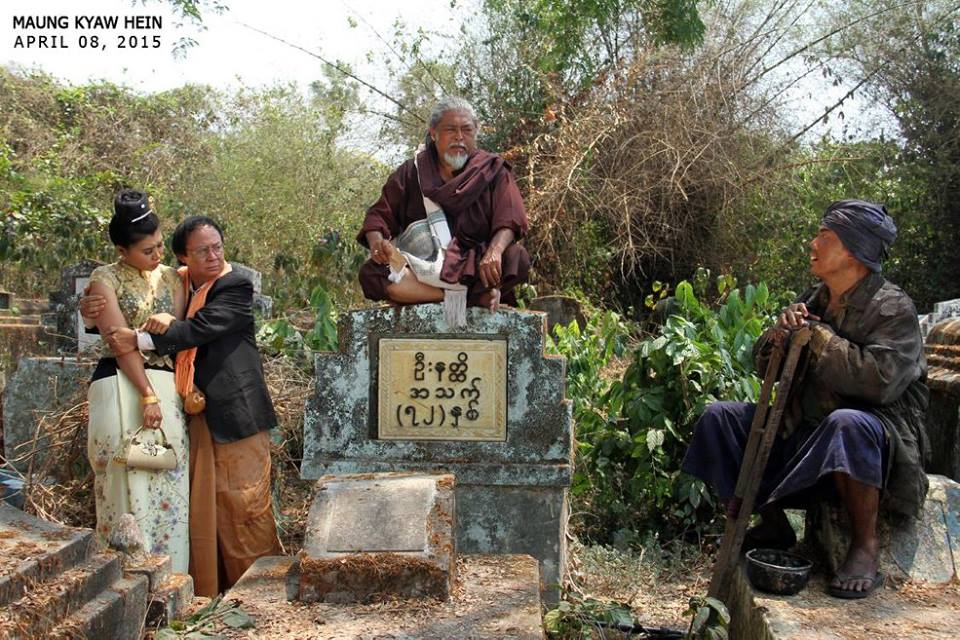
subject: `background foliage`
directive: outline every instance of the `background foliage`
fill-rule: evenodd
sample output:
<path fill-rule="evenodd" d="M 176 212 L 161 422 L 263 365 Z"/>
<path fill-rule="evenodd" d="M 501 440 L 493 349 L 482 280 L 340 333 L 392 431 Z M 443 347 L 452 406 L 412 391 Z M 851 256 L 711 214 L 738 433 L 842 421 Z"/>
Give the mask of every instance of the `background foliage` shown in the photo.
<path fill-rule="evenodd" d="M 307 97 L 288 86 L 224 93 L 196 85 L 147 96 L 105 82 L 69 88 L 42 74 L 0 69 L 0 257 L 3 261 L 0 286 L 25 297 L 42 296 L 55 285 L 60 269 L 83 258 L 111 261 L 115 256 L 106 234 L 114 192 L 123 187 L 144 188 L 154 196 L 167 233 L 186 215 L 203 212 L 224 224 L 229 258 L 263 271 L 265 292 L 275 297 L 280 309 L 306 307 L 316 286 L 321 285 L 342 305 L 359 299 L 352 277 L 363 256 L 352 239 L 362 211 L 374 200 L 388 168 L 374 158 L 341 148 L 338 143 L 347 109 L 359 99 L 351 89 L 334 79 L 320 79 Z"/>

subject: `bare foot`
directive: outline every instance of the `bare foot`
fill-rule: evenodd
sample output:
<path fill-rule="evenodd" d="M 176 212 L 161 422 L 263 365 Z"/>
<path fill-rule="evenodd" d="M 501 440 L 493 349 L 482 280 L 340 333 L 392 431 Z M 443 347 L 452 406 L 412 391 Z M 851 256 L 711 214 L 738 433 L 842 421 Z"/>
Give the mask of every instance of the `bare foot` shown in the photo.
<path fill-rule="evenodd" d="M 830 584 L 831 589 L 847 592 L 858 593 L 868 592 L 874 587 L 874 583 L 877 578 L 878 566 L 877 556 L 878 552 L 876 541 L 871 544 L 858 547 L 851 547 L 843 564 L 838 570 L 836 575 Z"/>
<path fill-rule="evenodd" d="M 406 263 L 406 258 L 396 248 L 391 242 L 386 241 L 381 244 L 381 249 L 384 253 L 384 256 L 388 261 L 392 269 L 396 273 L 401 272 Z"/>
<path fill-rule="evenodd" d="M 493 288 L 481 294 L 477 299 L 477 305 L 488 309 L 492 312 L 499 310 L 501 294 L 498 288 Z"/>

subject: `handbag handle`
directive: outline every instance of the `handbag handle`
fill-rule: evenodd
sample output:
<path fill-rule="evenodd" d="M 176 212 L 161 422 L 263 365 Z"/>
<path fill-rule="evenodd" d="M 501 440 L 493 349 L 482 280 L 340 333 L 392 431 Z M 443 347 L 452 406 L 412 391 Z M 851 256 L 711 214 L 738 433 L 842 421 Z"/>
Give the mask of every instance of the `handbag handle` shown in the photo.
<path fill-rule="evenodd" d="M 165 448 L 169 448 L 168 440 L 165 432 L 162 427 L 156 427 L 150 431 L 159 431 L 161 438 L 159 445 Z M 139 444 L 140 442 L 137 438 L 145 429 L 145 427 L 141 425 L 130 437 L 130 444 Z"/>

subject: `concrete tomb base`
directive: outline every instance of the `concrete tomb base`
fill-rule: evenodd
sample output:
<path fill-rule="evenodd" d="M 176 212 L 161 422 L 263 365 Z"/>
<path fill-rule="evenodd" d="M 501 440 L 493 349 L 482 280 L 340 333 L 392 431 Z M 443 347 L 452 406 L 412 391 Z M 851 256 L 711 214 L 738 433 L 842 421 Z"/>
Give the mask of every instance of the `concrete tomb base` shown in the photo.
<path fill-rule="evenodd" d="M 457 562 L 458 584 L 446 602 L 431 598 L 381 600 L 368 604 L 303 603 L 294 601 L 300 586 L 299 563 L 292 557 L 269 557 L 259 559 L 225 595 L 225 599 L 240 599 L 244 611 L 254 616 L 256 637 L 308 638 L 312 640 L 341 640 L 347 638 L 392 638 L 396 640 L 443 640 L 456 639 L 487 640 L 539 640 L 543 638 L 540 613 L 538 560 L 526 555 L 460 556 Z M 225 629 L 219 632 L 227 639 L 249 639 L 250 630 Z"/>
<path fill-rule="evenodd" d="M 881 547 L 880 566 L 883 573 L 894 578 L 919 580 L 944 584 L 956 580 L 960 566 L 960 484 L 944 476 L 928 475 L 929 489 L 920 520 L 910 518 L 894 521 L 881 517 L 878 526 Z M 831 573 L 835 572 L 845 559 L 850 540 L 848 518 L 841 507 L 822 504 L 811 511 L 807 526 L 808 534 L 823 553 L 827 568 Z"/>
<path fill-rule="evenodd" d="M 947 476 L 960 482 L 960 318 L 941 322 L 934 326 L 927 337 L 924 350 L 928 366 L 927 384 L 930 390 L 930 400 L 926 420 L 927 433 L 930 443 L 931 457 L 927 471 Z"/>
<path fill-rule="evenodd" d="M 827 595 L 826 589 L 829 579 L 822 571 L 813 575 L 806 588 L 795 596 L 779 596 L 762 593 L 752 589 L 742 564 L 734 574 L 727 604 L 732 618 L 730 633 L 731 640 L 873 640 L 906 638 L 929 640 L 955 640 L 958 636 L 958 622 L 960 618 L 960 584 L 936 585 L 908 582 L 895 587 L 893 581 L 888 581 L 886 587 L 875 591 L 865 600 L 843 600 Z"/>
<path fill-rule="evenodd" d="M 571 403 L 564 398 L 565 360 L 544 354 L 545 313 L 467 309 L 467 327 L 455 331 L 446 325 L 441 305 L 428 304 L 403 307 L 367 309 L 340 315 L 338 351 L 318 354 L 315 361 L 315 394 L 307 400 L 301 478 L 317 479 L 324 475 L 387 472 L 452 473 L 456 478 L 456 548 L 463 554 L 529 554 L 539 559 L 547 601 L 556 602 L 566 554 L 567 489 L 571 481 L 572 439 Z M 400 343 L 422 345 L 401 354 Z M 494 349 L 503 356 L 487 356 Z"/>
<path fill-rule="evenodd" d="M 443 600 L 448 598 L 456 581 L 455 549 L 453 545 L 454 499 L 454 480 L 452 475 L 383 473 L 324 477 L 317 483 L 307 522 L 304 547 L 300 554 L 300 575 L 298 599 L 307 602 L 361 602 L 377 596 L 415 597 L 430 596 Z"/>

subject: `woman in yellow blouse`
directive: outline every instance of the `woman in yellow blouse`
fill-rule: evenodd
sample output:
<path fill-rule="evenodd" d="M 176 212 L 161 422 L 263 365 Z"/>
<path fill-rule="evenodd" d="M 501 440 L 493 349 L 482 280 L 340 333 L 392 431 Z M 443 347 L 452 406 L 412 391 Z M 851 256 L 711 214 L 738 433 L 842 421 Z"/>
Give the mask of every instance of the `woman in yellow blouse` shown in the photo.
<path fill-rule="evenodd" d="M 187 573 L 189 560 L 188 516 L 189 498 L 188 456 L 189 447 L 181 400 L 175 390 L 172 359 L 149 352 L 134 351 L 116 358 L 102 342 L 98 346 L 100 358 L 89 388 L 88 456 L 95 475 L 95 494 L 98 534 L 107 542 L 123 514 L 131 513 L 142 531 L 148 552 L 171 556 L 174 572 Z M 97 268 L 91 275 L 90 294 L 103 296 L 107 304 L 95 321 L 102 334 L 113 327 L 139 328 L 155 313 L 169 313 L 182 320 L 185 304 L 183 288 L 176 270 L 161 263 L 164 249 L 158 216 L 152 211 L 152 200 L 140 191 L 123 190 L 116 197 L 108 233 L 120 256 L 116 262 Z M 162 428 L 168 442 L 173 445 L 178 461 L 176 469 L 156 471 L 128 468 L 124 459 L 128 439 L 143 425 L 142 439 L 158 438 L 157 428 Z"/>

